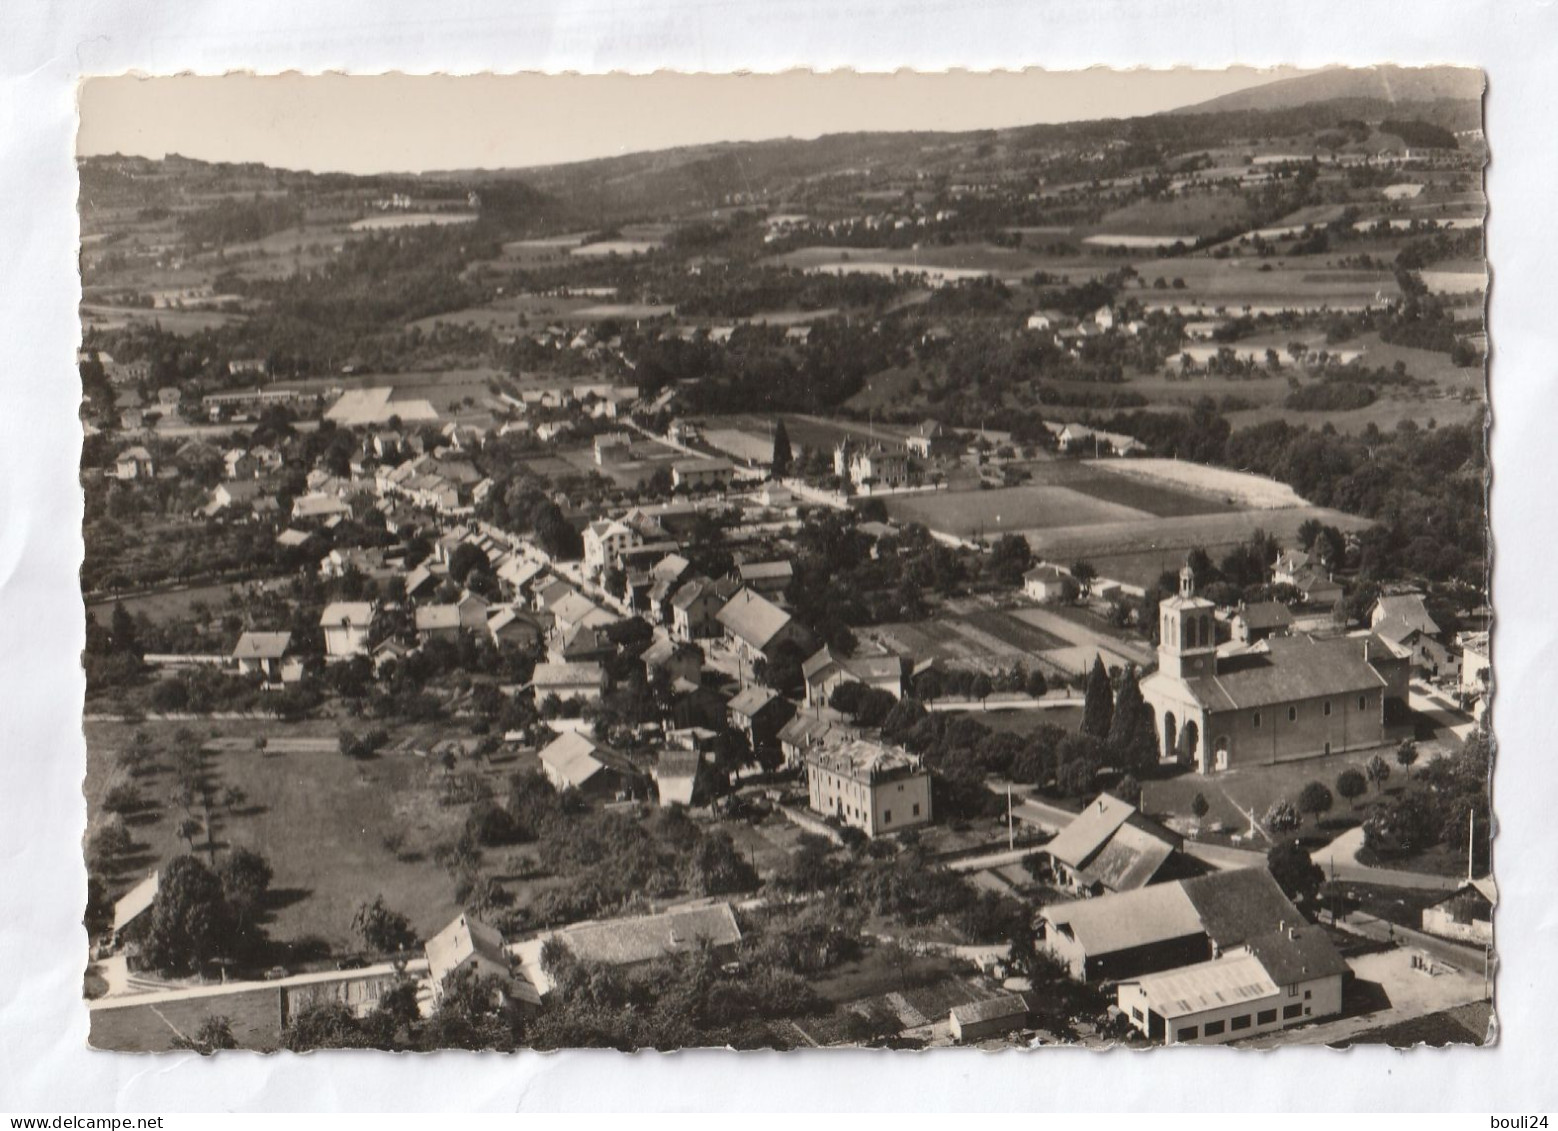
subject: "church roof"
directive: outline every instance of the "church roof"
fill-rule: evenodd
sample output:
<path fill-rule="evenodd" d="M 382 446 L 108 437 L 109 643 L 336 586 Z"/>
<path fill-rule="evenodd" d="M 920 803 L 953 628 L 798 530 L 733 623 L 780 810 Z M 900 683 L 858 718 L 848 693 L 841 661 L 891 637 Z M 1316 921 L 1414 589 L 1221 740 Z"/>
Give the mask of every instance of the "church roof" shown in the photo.
<path fill-rule="evenodd" d="M 1273 637 L 1260 649 L 1252 649 L 1238 656 L 1218 658 L 1215 674 L 1186 679 L 1183 683 L 1203 706 L 1214 711 L 1249 709 L 1334 695 L 1354 694 L 1385 687 L 1388 681 L 1373 665 L 1370 658 L 1386 659 L 1395 656 L 1385 643 L 1372 637 L 1319 639 L 1303 635 L 1292 637 Z"/>

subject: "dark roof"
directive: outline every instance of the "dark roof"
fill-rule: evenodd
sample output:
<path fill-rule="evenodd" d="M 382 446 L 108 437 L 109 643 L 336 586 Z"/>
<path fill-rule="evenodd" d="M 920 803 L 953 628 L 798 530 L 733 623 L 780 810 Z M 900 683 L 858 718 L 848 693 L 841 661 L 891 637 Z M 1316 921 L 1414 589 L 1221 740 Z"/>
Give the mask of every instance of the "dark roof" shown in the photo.
<path fill-rule="evenodd" d="M 1245 945 L 1258 958 L 1273 982 L 1280 986 L 1292 985 L 1317 978 L 1346 974 L 1349 968 L 1322 928 L 1305 923 L 1297 926 L 1289 925 L 1288 930 L 1275 930 L 1250 938 Z"/>
<path fill-rule="evenodd" d="M 779 698 L 777 692 L 763 686 L 754 684 L 745 688 L 729 702 L 728 709 L 733 713 L 754 717 L 772 704 Z"/>
<path fill-rule="evenodd" d="M 1305 921 L 1264 866 L 1211 873 L 1182 881 L 1182 886 L 1201 919 L 1209 937 L 1223 950 L 1243 945 L 1258 937 L 1268 935 L 1281 927 L 1296 926 Z"/>
<path fill-rule="evenodd" d="M 1244 709 L 1372 690 L 1387 686 L 1387 681 L 1365 657 L 1366 651 L 1381 661 L 1394 656 L 1386 644 L 1368 637 L 1320 639 L 1304 635 L 1293 637 L 1273 637 L 1264 643 L 1264 648 L 1217 660 L 1216 673 L 1184 681 L 1200 702 L 1213 711 Z"/>
<path fill-rule="evenodd" d="M 1183 843 L 1180 837 L 1143 816 L 1131 804 L 1102 793 L 1047 845 L 1045 851 L 1054 858 L 1077 870 L 1084 880 L 1097 882 L 1114 891 L 1134 890 L 1150 882 L 1168 858 Z"/>
<path fill-rule="evenodd" d="M 1294 620 L 1292 613 L 1287 607 L 1279 602 L 1267 601 L 1247 605 L 1240 609 L 1238 615 L 1249 628 L 1259 630 L 1291 627 Z"/>

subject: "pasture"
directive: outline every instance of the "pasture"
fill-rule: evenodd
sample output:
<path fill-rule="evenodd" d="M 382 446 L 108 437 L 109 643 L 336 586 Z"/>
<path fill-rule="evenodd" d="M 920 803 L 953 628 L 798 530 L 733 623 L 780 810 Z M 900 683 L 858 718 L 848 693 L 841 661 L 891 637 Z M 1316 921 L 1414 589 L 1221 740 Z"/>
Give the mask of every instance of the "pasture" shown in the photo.
<path fill-rule="evenodd" d="M 1399 288 L 1391 271 L 1336 268 L 1330 260 L 1311 257 L 1272 261 L 1236 258 L 1185 257 L 1169 260 L 1147 259 L 1134 265 L 1149 284 L 1159 278 L 1184 280 L 1184 289 L 1142 291 L 1141 298 L 1148 307 L 1168 307 L 1240 310 L 1247 306 L 1256 309 L 1351 307 L 1383 302 L 1399 297 Z"/>
<path fill-rule="evenodd" d="M 985 490 L 951 491 L 885 497 L 888 514 L 900 522 L 919 522 L 931 529 L 964 537 L 997 537 L 1004 533 L 1017 533 L 1059 527 L 1064 528 L 1127 523 L 1154 518 L 1148 511 L 1105 500 L 1068 487 L 1025 485 Z"/>

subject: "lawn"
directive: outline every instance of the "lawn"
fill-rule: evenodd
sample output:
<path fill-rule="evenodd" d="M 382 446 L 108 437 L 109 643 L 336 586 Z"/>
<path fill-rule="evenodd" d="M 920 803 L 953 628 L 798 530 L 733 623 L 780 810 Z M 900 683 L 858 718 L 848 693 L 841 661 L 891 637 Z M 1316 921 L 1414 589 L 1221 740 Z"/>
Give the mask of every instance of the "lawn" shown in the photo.
<path fill-rule="evenodd" d="M 1248 811 L 1261 819 L 1273 803 L 1281 798 L 1295 799 L 1305 784 L 1317 780 L 1333 792 L 1334 806 L 1318 825 L 1309 815 L 1297 835 L 1312 847 L 1327 843 L 1365 818 L 1371 806 L 1379 802 L 1382 795 L 1371 786 L 1355 807 L 1335 793 L 1335 782 L 1340 773 L 1351 766 L 1360 770 L 1376 755 L 1382 755 L 1391 766 L 1393 777 L 1385 786 L 1385 795 L 1400 789 L 1405 772 L 1395 764 L 1393 750 L 1388 747 L 1272 765 L 1243 767 L 1207 777 L 1188 773 L 1144 782 L 1143 808 L 1152 814 L 1193 820 L 1192 803 L 1199 792 L 1211 805 L 1204 824 L 1222 822 L 1235 832 L 1248 831 Z M 1257 836 L 1256 848 L 1267 843 Z"/>
<path fill-rule="evenodd" d="M 947 491 L 886 497 L 885 502 L 891 516 L 901 522 L 920 522 L 933 530 L 967 536 L 997 537 L 1004 532 L 1014 533 L 1055 528 L 1073 528 L 1153 518 L 1150 512 L 1098 498 L 1068 487 L 1027 485 L 974 491 Z"/>
<path fill-rule="evenodd" d="M 389 905 L 407 914 L 420 937 L 430 937 L 456 913 L 452 881 L 431 858 L 433 845 L 456 832 L 465 808 L 442 808 L 437 799 L 438 768 L 415 754 L 391 753 L 361 763 L 328 749 L 324 751 L 254 749 L 251 743 L 216 749 L 207 755 L 207 772 L 220 789 L 238 786 L 247 800 L 230 812 L 218 807 L 213 820 L 217 850 L 233 844 L 250 847 L 264 855 L 275 870 L 267 928 L 277 943 L 315 940 L 309 950 L 349 951 L 356 947 L 350 921 L 357 903 L 381 893 Z M 138 851 L 118 878 L 117 889 L 127 888 L 141 875 L 189 848 L 175 833 L 182 811 L 168 800 L 174 781 L 164 752 L 156 766 L 137 780 L 148 806 L 128 821 Z M 88 722 L 88 813 L 98 813 L 102 791 L 112 772 L 111 756 L 141 728 L 166 752 L 178 725 L 150 721 L 140 726 Z M 317 721 L 303 724 L 217 722 L 199 726 L 200 736 L 256 737 L 334 736 L 334 724 Z M 405 838 L 397 854 L 383 843 L 392 832 Z M 203 837 L 196 836 L 197 851 L 205 852 Z"/>

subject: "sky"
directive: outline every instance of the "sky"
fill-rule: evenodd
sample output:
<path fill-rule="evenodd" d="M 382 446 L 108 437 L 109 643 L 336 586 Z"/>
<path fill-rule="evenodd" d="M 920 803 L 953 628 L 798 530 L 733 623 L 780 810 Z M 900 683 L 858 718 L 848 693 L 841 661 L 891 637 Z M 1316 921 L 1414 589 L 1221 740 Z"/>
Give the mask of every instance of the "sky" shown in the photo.
<path fill-rule="evenodd" d="M 1151 114 L 1300 73 L 1294 70 L 1095 70 L 867 74 L 796 71 L 773 75 L 597 75 L 351 76 L 337 75 L 109 77 L 86 79 L 79 89 L 78 155 L 132 154 L 158 158 L 170 153 L 211 161 L 252 161 L 287 169 L 364 173 L 532 167 L 716 141 L 754 140 L 870 130 L 964 130 Z"/>

